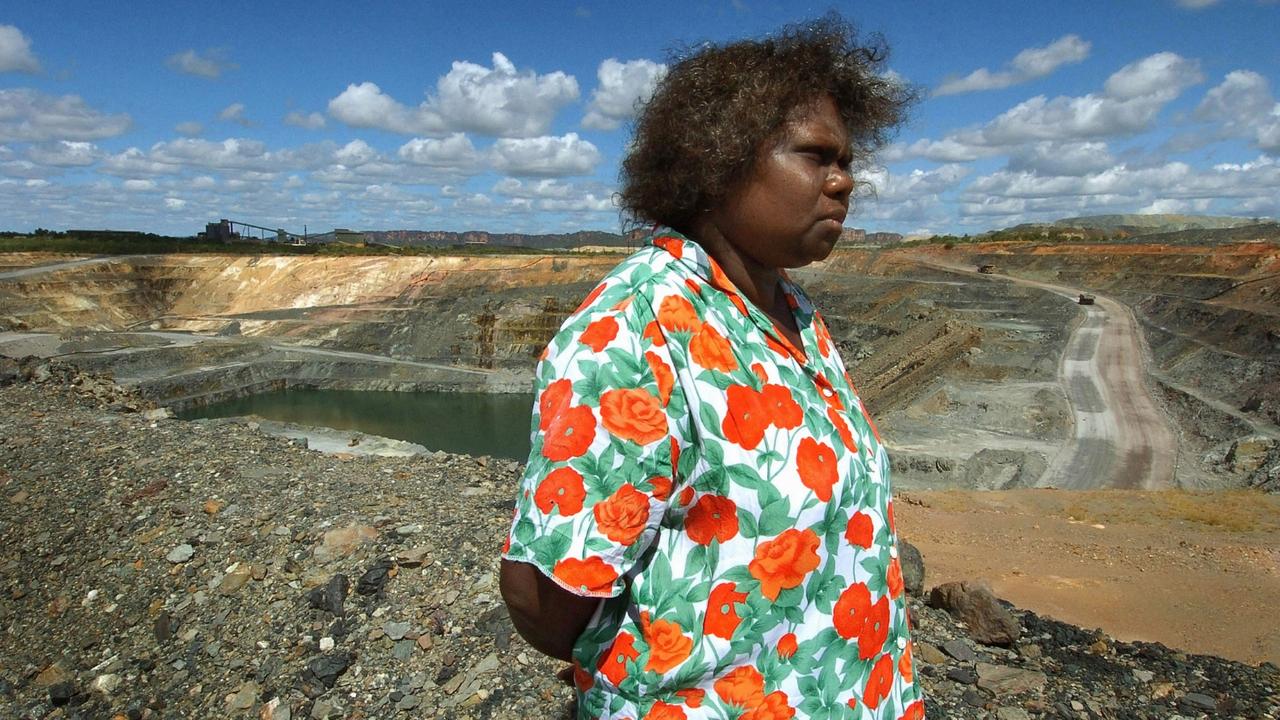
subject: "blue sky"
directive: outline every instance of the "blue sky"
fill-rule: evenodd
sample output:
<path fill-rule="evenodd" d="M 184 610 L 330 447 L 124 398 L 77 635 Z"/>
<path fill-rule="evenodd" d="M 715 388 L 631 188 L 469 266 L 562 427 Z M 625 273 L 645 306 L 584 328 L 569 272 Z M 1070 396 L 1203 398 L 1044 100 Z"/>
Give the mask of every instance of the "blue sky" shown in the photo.
<path fill-rule="evenodd" d="M 0 12 L 0 229 L 116 228 L 189 235 L 220 216 L 288 230 L 423 229 L 546 232 L 620 228 L 612 198 L 633 104 L 650 89 L 672 47 L 758 35 L 836 9 L 867 31 L 881 32 L 893 48 L 890 71 L 921 88 L 923 100 L 869 176 L 877 196 L 862 200 L 846 224 L 875 230 L 973 233 L 1023 222 L 1087 214 L 1154 211 L 1280 217 L 1280 4 L 1272 0 L 1126 0 L 1115 2 L 848 2 L 831 5 L 749 0 L 622 3 L 173 2 L 145 4 L 46 1 L 7 4 Z"/>

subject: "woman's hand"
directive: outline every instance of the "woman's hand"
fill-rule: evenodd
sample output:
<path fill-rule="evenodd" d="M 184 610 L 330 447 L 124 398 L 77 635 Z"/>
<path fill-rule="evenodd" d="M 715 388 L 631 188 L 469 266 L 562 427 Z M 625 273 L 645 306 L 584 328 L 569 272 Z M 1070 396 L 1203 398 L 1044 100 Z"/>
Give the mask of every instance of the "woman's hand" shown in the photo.
<path fill-rule="evenodd" d="M 558 659 L 571 662 L 574 645 L 601 602 L 601 598 L 579 596 L 565 590 L 530 564 L 502 559 L 500 573 L 500 589 L 515 628 L 528 643 L 540 652 Z"/>

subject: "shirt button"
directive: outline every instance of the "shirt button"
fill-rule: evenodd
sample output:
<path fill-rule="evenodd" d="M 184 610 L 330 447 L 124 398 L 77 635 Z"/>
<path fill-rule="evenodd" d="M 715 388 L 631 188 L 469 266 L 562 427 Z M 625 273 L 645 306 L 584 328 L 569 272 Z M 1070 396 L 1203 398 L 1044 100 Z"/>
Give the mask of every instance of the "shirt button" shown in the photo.
<path fill-rule="evenodd" d="M 905 649 L 907 642 L 903 636 L 899 636 L 897 639 L 897 646 L 899 650 Z"/>
<path fill-rule="evenodd" d="M 898 552 L 896 544 L 890 546 L 889 553 L 892 558 L 898 558 Z"/>
<path fill-rule="evenodd" d="M 822 394 L 826 397 L 830 397 L 834 394 L 832 388 L 822 388 Z"/>

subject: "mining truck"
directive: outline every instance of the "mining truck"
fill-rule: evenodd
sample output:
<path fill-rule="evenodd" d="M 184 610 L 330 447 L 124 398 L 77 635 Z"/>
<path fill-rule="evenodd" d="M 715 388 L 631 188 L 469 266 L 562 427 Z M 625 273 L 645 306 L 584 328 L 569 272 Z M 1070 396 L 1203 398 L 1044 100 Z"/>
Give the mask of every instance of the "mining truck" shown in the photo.
<path fill-rule="evenodd" d="M 991 274 L 995 272 L 996 267 L 992 264 L 983 264 L 978 266 L 977 271 L 983 274 Z"/>
<path fill-rule="evenodd" d="M 1095 303 L 1095 299 L 1094 295 L 1086 293 L 1080 293 L 1078 297 L 1078 304 L 1083 305 L 1092 305 Z"/>

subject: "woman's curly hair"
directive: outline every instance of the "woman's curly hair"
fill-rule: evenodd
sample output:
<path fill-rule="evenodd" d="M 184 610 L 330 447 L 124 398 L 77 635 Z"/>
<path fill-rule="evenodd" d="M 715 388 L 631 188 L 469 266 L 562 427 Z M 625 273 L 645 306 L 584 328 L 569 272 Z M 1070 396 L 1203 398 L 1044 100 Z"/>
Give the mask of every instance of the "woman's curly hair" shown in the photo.
<path fill-rule="evenodd" d="M 889 131 L 902 122 L 915 94 L 910 87 L 882 73 L 888 47 L 879 35 L 860 43 L 856 30 L 837 15 L 831 14 L 814 22 L 786 27 L 775 36 L 759 40 L 745 40 L 723 45 L 704 45 L 673 59 L 671 68 L 637 118 L 631 149 L 622 162 L 620 202 L 623 212 L 639 223 L 660 223 L 688 233 L 698 214 L 719 204 L 737 183 L 750 175 L 759 152 L 779 132 L 796 111 L 829 94 L 849 132 L 855 167 L 867 167 L 873 152 L 886 142 Z"/>

